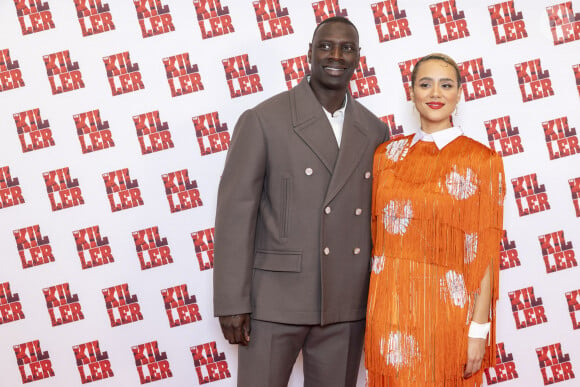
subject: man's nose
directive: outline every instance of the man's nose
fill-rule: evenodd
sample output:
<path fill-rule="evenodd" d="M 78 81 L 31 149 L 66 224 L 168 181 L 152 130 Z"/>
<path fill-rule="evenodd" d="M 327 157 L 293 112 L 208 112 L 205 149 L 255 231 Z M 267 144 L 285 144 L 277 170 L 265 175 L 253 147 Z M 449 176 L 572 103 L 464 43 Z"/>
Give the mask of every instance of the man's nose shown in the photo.
<path fill-rule="evenodd" d="M 330 56 L 335 59 L 339 59 L 342 58 L 342 49 L 339 44 L 334 44 L 336 45 L 333 45 L 330 51 Z"/>

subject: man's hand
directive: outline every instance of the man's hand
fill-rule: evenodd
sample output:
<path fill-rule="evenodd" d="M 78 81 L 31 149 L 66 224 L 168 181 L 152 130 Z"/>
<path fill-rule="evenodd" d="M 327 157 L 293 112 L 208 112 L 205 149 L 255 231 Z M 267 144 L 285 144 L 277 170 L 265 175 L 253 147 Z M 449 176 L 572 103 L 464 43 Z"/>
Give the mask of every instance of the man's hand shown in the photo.
<path fill-rule="evenodd" d="M 220 316 L 219 319 L 222 331 L 226 340 L 231 344 L 240 344 L 245 346 L 249 344 L 251 328 L 250 323 L 250 314 L 239 314 L 241 315 Z"/>
<path fill-rule="evenodd" d="M 485 351 L 487 339 L 474 338 L 468 337 L 467 360 L 464 371 L 464 378 L 469 378 L 478 371 L 481 367 L 481 365 Z"/>

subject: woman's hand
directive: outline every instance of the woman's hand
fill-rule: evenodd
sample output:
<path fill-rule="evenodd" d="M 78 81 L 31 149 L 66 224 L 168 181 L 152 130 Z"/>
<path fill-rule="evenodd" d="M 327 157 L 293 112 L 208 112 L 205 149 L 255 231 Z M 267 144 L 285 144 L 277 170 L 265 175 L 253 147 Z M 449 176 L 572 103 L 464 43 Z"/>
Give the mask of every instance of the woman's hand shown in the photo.
<path fill-rule="evenodd" d="M 481 367 L 481 365 L 485 351 L 487 339 L 474 338 L 468 337 L 467 358 L 467 362 L 464 369 L 464 378 L 469 378 L 478 371 Z"/>

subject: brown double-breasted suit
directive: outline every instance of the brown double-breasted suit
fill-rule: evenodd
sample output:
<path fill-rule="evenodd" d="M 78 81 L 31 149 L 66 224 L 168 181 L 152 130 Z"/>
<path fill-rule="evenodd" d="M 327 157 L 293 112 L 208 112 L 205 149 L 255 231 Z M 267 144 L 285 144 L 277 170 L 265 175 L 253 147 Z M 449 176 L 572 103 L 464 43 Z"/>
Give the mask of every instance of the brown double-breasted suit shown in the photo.
<path fill-rule="evenodd" d="M 386 139 L 386 126 L 348 94 L 340 151 L 328 120 L 305 78 L 300 84 L 291 90 L 277 95 L 244 112 L 236 125 L 219 187 L 214 256 L 214 312 L 216 316 L 251 313 L 253 319 L 290 324 L 325 325 L 340 322 L 360 320 L 365 318 L 371 253 L 370 216 L 372 164 L 374 149 Z"/>

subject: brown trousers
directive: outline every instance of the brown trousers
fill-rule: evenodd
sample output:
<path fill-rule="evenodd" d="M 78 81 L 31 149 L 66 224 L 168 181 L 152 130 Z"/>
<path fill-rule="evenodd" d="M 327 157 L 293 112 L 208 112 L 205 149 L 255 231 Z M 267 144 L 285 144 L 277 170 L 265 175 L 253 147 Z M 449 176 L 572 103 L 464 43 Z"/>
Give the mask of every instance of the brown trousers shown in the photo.
<path fill-rule="evenodd" d="M 238 387 L 286 387 L 295 362 L 300 351 L 303 355 L 304 387 L 355 387 L 356 385 L 364 338 L 365 321 L 338 323 L 325 326 L 311 325 L 292 325 L 252 320 L 250 345 L 238 347 Z"/>

